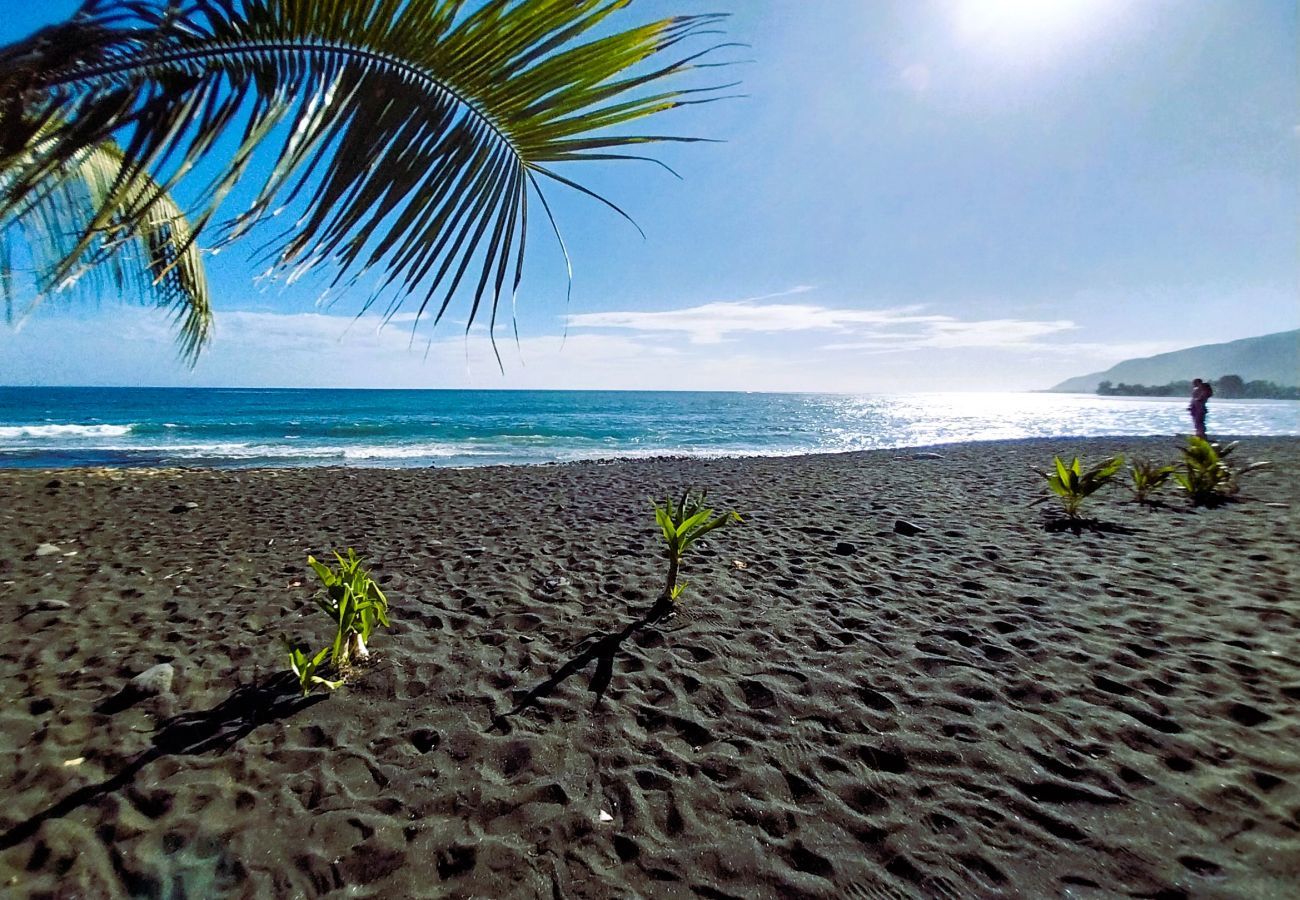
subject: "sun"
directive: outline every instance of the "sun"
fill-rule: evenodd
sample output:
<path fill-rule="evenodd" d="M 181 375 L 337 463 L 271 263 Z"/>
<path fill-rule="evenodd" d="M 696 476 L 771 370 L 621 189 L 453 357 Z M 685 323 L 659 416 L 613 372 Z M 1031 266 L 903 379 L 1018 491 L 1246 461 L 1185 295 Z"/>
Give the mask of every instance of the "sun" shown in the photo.
<path fill-rule="evenodd" d="M 964 40 L 998 52 L 1038 54 L 1049 48 L 1068 44 L 1089 33 L 1114 10 L 1113 0 L 957 0 L 954 11 L 956 29 Z"/>

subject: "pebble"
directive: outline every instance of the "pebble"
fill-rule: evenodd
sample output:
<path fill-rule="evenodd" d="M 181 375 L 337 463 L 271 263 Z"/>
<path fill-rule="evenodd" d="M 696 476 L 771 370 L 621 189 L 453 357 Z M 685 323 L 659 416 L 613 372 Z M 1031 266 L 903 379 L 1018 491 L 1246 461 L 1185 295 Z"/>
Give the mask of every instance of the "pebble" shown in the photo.
<path fill-rule="evenodd" d="M 128 686 L 139 695 L 150 696 L 170 692 L 174 676 L 174 667 L 169 663 L 160 663 L 145 670 L 131 679 Z"/>
<path fill-rule="evenodd" d="M 564 587 L 568 586 L 570 582 L 567 578 L 561 576 L 559 577 L 548 577 L 543 583 L 544 588 L 549 592 L 554 592 L 559 590 Z"/>
<path fill-rule="evenodd" d="M 835 547 L 835 553 L 842 555 L 851 555 L 857 552 L 857 548 L 853 543 L 841 541 L 837 543 Z"/>
<path fill-rule="evenodd" d="M 49 598 L 44 598 L 37 601 L 35 605 L 36 609 L 42 611 L 60 611 L 68 609 L 72 606 L 68 601 L 64 600 Z"/>
<path fill-rule="evenodd" d="M 35 556 L 40 557 L 47 556 L 61 553 L 62 551 L 59 546 L 49 543 L 40 543 L 35 550 Z"/>
<path fill-rule="evenodd" d="M 199 504 L 193 500 L 185 503 L 175 505 L 170 511 L 174 513 L 182 513 L 199 508 Z"/>
<path fill-rule="evenodd" d="M 910 536 L 924 532 L 926 529 L 920 526 L 905 520 L 900 519 L 895 521 L 894 526 L 895 533 Z"/>

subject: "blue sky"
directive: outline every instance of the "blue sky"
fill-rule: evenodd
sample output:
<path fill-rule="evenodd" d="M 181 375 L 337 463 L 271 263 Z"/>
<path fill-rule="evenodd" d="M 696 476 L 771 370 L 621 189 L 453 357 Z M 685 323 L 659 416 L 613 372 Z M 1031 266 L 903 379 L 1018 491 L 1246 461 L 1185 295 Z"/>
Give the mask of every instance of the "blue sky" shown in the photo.
<path fill-rule="evenodd" d="M 571 166 L 564 171 L 628 209 L 648 237 L 587 199 L 558 190 L 550 194 L 575 262 L 574 299 L 565 306 L 562 260 L 540 231 L 534 233 L 519 308 L 520 346 L 501 330 L 505 375 L 495 367 L 484 331 L 446 322 L 410 347 L 410 322 L 400 319 L 381 332 L 370 318 L 353 321 L 360 297 L 317 308 L 318 283 L 264 284 L 248 259 L 256 240 L 208 260 L 218 312 L 216 339 L 193 371 L 178 363 L 165 316 L 111 301 L 88 307 L 47 303 L 15 329 L 0 324 L 0 383 L 447 387 L 672 388 L 851 391 L 1035 389 L 1139 355 L 1299 327 L 1297 12 L 1290 0 L 745 0 L 640 0 L 624 18 L 628 21 L 679 11 L 732 11 L 728 35 L 751 45 L 736 72 L 748 97 L 671 114 L 659 126 L 726 142 L 667 148 L 656 154 L 685 176 L 682 181 L 640 164 Z M 8 42 L 75 6 L 54 1 L 6 8 L 0 40 Z"/>

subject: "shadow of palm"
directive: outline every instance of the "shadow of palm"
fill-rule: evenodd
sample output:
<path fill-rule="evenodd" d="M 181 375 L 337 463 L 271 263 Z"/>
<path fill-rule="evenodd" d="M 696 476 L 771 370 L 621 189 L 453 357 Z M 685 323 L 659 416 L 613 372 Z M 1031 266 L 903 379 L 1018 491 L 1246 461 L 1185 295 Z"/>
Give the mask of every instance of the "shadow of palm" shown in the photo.
<path fill-rule="evenodd" d="M 179 714 L 165 721 L 152 738 L 153 746 L 141 753 L 110 779 L 83 787 L 38 813 L 0 833 L 0 849 L 8 849 L 34 835 L 44 822 L 61 817 L 129 784 L 139 772 L 151 763 L 166 756 L 188 756 L 227 751 L 258 726 L 287 717 L 325 699 L 323 695 L 303 697 L 298 689 L 296 680 L 285 673 L 258 684 L 241 686 L 215 707 L 207 710 Z"/>

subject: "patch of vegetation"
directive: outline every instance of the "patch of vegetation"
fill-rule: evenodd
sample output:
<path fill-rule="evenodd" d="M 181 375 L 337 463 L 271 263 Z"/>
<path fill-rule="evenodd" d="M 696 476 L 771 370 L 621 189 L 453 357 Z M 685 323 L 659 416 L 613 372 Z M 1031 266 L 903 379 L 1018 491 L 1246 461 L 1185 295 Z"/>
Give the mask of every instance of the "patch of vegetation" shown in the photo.
<path fill-rule="evenodd" d="M 1175 468 L 1172 476 L 1188 496 L 1194 506 L 1212 506 L 1220 504 L 1235 496 L 1239 488 L 1238 480 L 1241 475 L 1268 466 L 1269 462 L 1257 462 L 1236 470 L 1226 461 L 1239 444 L 1235 442 L 1225 445 L 1220 445 L 1199 437 L 1189 436 L 1185 447 L 1181 449 L 1182 461 L 1181 466 Z"/>
<path fill-rule="evenodd" d="M 1300 387 L 1283 385 L 1265 380 L 1245 381 L 1241 376 L 1228 374 L 1212 381 L 1215 396 L 1220 399 L 1300 399 Z M 1160 397 L 1183 396 L 1190 394 L 1193 384 L 1189 381 L 1177 381 L 1162 385 L 1151 385 L 1116 383 L 1106 380 L 1099 382 L 1096 393 L 1103 396 L 1149 396 Z"/>
<path fill-rule="evenodd" d="M 327 566 L 309 555 L 308 563 L 321 579 L 324 588 L 315 597 L 316 605 L 336 623 L 336 633 L 331 649 L 331 662 L 338 670 L 356 661 L 364 661 L 369 655 L 367 644 L 373 631 L 378 625 L 389 626 L 387 598 L 367 570 L 363 568 L 361 560 L 350 547 L 346 558 L 336 552 L 337 568 Z"/>
<path fill-rule="evenodd" d="M 689 486 L 675 505 L 671 497 L 666 498 L 663 505 L 654 504 L 655 516 L 666 542 L 665 555 L 668 561 L 668 569 L 665 586 L 660 597 L 660 604 L 674 604 L 686 588 L 687 582 L 678 583 L 681 561 L 687 549 L 696 541 L 708 533 L 733 521 L 739 522 L 743 521 L 737 512 L 731 511 L 715 515 L 713 509 L 705 506 L 706 492 L 694 493 Z"/>
<path fill-rule="evenodd" d="M 1147 505 L 1152 502 L 1152 496 L 1164 486 L 1175 472 L 1176 466 L 1170 465 L 1161 466 L 1142 458 L 1131 463 L 1131 481 L 1130 488 L 1133 492 L 1135 500 L 1140 504 Z"/>
<path fill-rule="evenodd" d="M 1069 465 L 1065 464 L 1059 456 L 1054 456 L 1054 471 L 1047 472 L 1034 468 L 1035 472 L 1046 479 L 1049 488 L 1060 501 L 1069 520 L 1076 522 L 1079 518 L 1079 510 L 1084 500 L 1113 481 L 1123 464 L 1123 456 L 1111 457 L 1084 472 L 1080 458 L 1075 457 Z M 1051 500 L 1049 496 L 1040 499 L 1034 504 Z"/>
<path fill-rule="evenodd" d="M 289 655 L 290 668 L 297 678 L 304 696 L 310 693 L 314 685 L 319 684 L 330 690 L 335 689 L 343 684 L 343 680 L 329 680 L 316 674 L 331 649 L 327 646 L 313 656 L 309 656 L 303 649 L 286 638 L 281 638 Z"/>
<path fill-rule="evenodd" d="M 322 581 L 322 587 L 313 599 L 317 607 L 327 614 L 335 625 L 335 634 L 332 643 L 314 654 L 286 638 L 281 638 L 289 655 L 289 664 L 305 696 L 317 684 L 332 690 L 345 683 L 343 677 L 354 664 L 369 659 L 367 643 L 377 625 L 389 626 L 387 598 L 354 551 L 349 547 L 346 558 L 335 551 L 337 567 L 327 566 L 309 555 L 308 563 Z M 319 674 L 327 658 L 337 680 L 328 679 Z"/>

